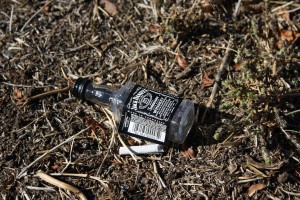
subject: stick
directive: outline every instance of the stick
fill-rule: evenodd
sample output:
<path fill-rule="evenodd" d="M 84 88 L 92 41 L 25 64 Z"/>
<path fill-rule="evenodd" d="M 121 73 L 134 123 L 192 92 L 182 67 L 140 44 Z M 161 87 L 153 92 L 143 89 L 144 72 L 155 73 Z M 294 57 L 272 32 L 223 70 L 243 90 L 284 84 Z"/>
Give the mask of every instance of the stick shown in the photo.
<path fill-rule="evenodd" d="M 270 1 L 270 3 L 278 4 L 283 5 L 287 4 L 286 3 L 285 1 Z M 300 4 L 296 3 L 292 3 L 291 5 L 290 3 L 290 6 L 299 7 L 300 5 Z"/>
<path fill-rule="evenodd" d="M 65 183 L 50 176 L 42 172 L 39 172 L 35 175 L 37 176 L 43 180 L 51 184 L 63 189 L 68 190 L 72 192 L 82 200 L 87 200 L 87 198 L 80 190 L 69 184 Z"/>
<path fill-rule="evenodd" d="M 300 197 L 300 193 L 290 192 L 285 190 L 281 187 L 278 189 L 280 189 L 284 192 L 289 195 Z"/>
<path fill-rule="evenodd" d="M 163 188 L 166 188 L 167 187 L 165 181 L 164 181 L 159 173 L 157 167 L 158 169 L 157 164 L 155 161 L 153 162 L 154 174 L 156 174 L 158 178 L 161 183 Z"/>
<path fill-rule="evenodd" d="M 102 54 L 98 48 L 92 44 L 87 41 L 86 40 L 86 44 L 91 47 L 98 53 L 100 59 L 102 56 Z"/>
<path fill-rule="evenodd" d="M 36 190 L 50 192 L 55 192 L 56 190 L 52 188 L 48 187 L 42 187 L 30 186 L 26 186 L 26 188 L 32 190 Z"/>
<path fill-rule="evenodd" d="M 74 135 L 70 137 L 69 138 L 58 145 L 47 151 L 42 155 L 35 160 L 27 166 L 23 168 L 19 174 L 18 173 L 17 179 L 21 178 L 23 175 L 29 168 L 42 159 L 48 154 L 51 152 L 52 152 L 58 148 L 66 143 L 69 143 L 67 142 L 71 141 L 79 135 L 84 132 L 90 128 L 90 126 L 82 130 Z"/>
<path fill-rule="evenodd" d="M 219 68 L 219 70 L 215 78 L 215 82 L 213 87 L 211 95 L 207 104 L 206 103 L 206 108 L 204 113 L 203 116 L 201 123 L 203 123 L 207 113 L 208 108 L 211 108 L 212 103 L 216 95 L 221 78 L 221 76 L 225 68 L 225 65 L 227 65 L 228 61 L 229 54 L 231 50 L 231 48 L 230 47 L 232 42 L 230 40 L 229 42 L 226 49 L 225 54 L 222 60 L 222 62 Z"/>
<path fill-rule="evenodd" d="M 235 19 L 237 17 L 241 3 L 241 0 L 239 0 L 236 5 L 235 10 L 233 16 Z"/>
<path fill-rule="evenodd" d="M 295 138 L 294 140 L 293 137 L 288 132 L 284 130 L 282 126 L 280 126 L 281 131 L 285 134 L 286 138 L 295 146 L 298 152 L 300 152 L 300 145 Z"/>
<path fill-rule="evenodd" d="M 113 116 L 111 113 L 110 116 L 107 114 L 112 112 L 106 112 L 108 111 L 107 109 L 103 109 L 104 112 L 111 124 L 112 126 L 113 124 L 113 130 L 115 133 L 113 134 L 116 134 L 117 132 L 117 128 L 116 121 L 115 121 Z M 121 143 L 128 151 L 130 155 L 131 155 L 135 162 L 137 162 L 137 158 L 138 156 L 133 153 L 128 147 L 118 133 L 118 137 L 118 138 Z M 113 117 L 110 117 L 111 116 Z"/>
<path fill-rule="evenodd" d="M 277 108 L 274 108 L 274 112 L 276 117 L 276 120 L 279 125 L 280 130 L 283 132 L 287 140 L 289 140 L 296 148 L 299 153 L 300 151 L 300 145 L 296 138 L 293 138 L 291 134 L 287 131 L 284 129 L 285 125 L 282 121 L 280 117 L 279 112 Z"/>
<path fill-rule="evenodd" d="M 83 174 L 67 173 L 52 173 L 49 175 L 56 176 L 71 176 L 75 177 L 88 178 L 99 181 L 101 184 L 102 185 L 107 188 L 108 188 L 108 185 L 105 183 L 109 181 L 104 181 L 100 179 L 101 178 L 95 176 L 91 176 L 88 174 Z"/>
<path fill-rule="evenodd" d="M 107 181 L 101 180 L 100 178 L 96 176 L 92 176 L 88 174 L 83 174 L 67 173 L 52 173 L 49 175 L 54 176 L 71 176 L 76 177 L 89 178 L 100 182 L 101 185 L 108 191 L 110 198 L 110 199 L 114 199 L 113 196 L 113 194 L 111 190 L 107 184 L 105 184 L 109 182 Z"/>
<path fill-rule="evenodd" d="M 291 2 L 289 2 L 281 6 L 279 6 L 271 10 L 271 12 L 275 12 L 276 11 L 284 8 L 294 3 L 292 0 Z"/>
<path fill-rule="evenodd" d="M 102 108 L 102 110 L 105 114 L 108 119 L 113 131 L 109 146 L 100 166 L 96 174 L 98 176 L 104 163 L 113 144 L 115 135 L 117 134 L 117 126 L 113 116 L 111 112 L 106 108 Z M 128 149 L 129 152 L 133 159 L 137 162 L 137 156 L 135 155 Z M 123 145 L 124 146 L 128 148 L 118 133 L 118 137 L 120 141 Z"/>
<path fill-rule="evenodd" d="M 15 84 L 7 82 L 1 82 L 6 85 L 15 87 L 28 88 L 35 88 L 40 89 L 38 88 L 43 88 L 54 87 L 50 85 L 46 86 L 35 86 L 29 85 Z"/>
<path fill-rule="evenodd" d="M 53 90 L 48 92 L 43 93 L 27 98 L 25 102 L 22 106 L 23 107 L 29 103 L 30 102 L 34 100 L 42 98 L 48 96 L 59 93 L 61 93 L 69 91 L 71 87 L 72 86 L 68 84 L 68 86 L 64 88 L 60 89 Z"/>
<path fill-rule="evenodd" d="M 12 27 L 12 23 L 13 19 L 12 21 L 13 17 L 14 7 L 13 5 L 12 8 L 10 15 L 9 27 L 9 31 L 11 34 Z"/>

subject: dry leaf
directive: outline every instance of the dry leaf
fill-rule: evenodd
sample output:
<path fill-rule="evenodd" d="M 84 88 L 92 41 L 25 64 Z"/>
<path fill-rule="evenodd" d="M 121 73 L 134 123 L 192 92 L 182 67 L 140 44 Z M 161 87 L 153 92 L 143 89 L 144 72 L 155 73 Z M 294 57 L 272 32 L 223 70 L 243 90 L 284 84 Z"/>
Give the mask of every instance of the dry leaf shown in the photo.
<path fill-rule="evenodd" d="M 280 31 L 279 29 L 279 34 L 281 39 L 286 41 L 292 44 L 294 44 L 300 37 L 300 33 L 298 32 L 282 29 Z M 282 48 L 283 46 L 283 42 L 281 41 L 277 41 L 276 44 L 278 48 Z"/>
<path fill-rule="evenodd" d="M 293 41 L 294 39 L 293 35 L 293 31 L 287 30 L 282 30 L 284 29 L 280 30 L 280 35 L 281 39 L 288 41 Z"/>
<path fill-rule="evenodd" d="M 195 154 L 193 149 L 192 148 L 191 146 L 190 148 L 189 148 L 185 151 L 182 152 L 182 154 L 184 157 L 191 158 L 189 159 L 195 158 Z"/>
<path fill-rule="evenodd" d="M 48 5 L 44 7 L 44 11 L 47 15 L 48 14 L 50 9 L 49 5 Z"/>
<path fill-rule="evenodd" d="M 129 146 L 133 146 L 137 144 L 136 141 L 130 138 L 127 139 L 127 143 Z"/>
<path fill-rule="evenodd" d="M 57 169 L 61 166 L 57 163 L 55 163 L 52 167 L 52 169 Z"/>
<path fill-rule="evenodd" d="M 150 25 L 148 28 L 150 32 L 159 33 L 160 31 L 160 26 L 154 25 Z"/>
<path fill-rule="evenodd" d="M 204 11 L 204 16 L 207 17 L 211 17 L 213 14 L 213 10 L 214 12 L 215 7 L 221 5 L 222 1 L 220 0 L 216 0 L 212 2 L 213 1 L 207 0 L 201 0 L 200 2 L 202 7 Z"/>
<path fill-rule="evenodd" d="M 203 74 L 203 78 L 201 82 L 201 86 L 202 88 L 209 87 L 213 85 L 215 81 L 214 79 L 210 79 L 207 72 L 204 72 Z"/>
<path fill-rule="evenodd" d="M 16 99 L 21 99 L 23 97 L 23 93 L 20 89 L 16 87 L 13 92 L 13 97 Z"/>
<path fill-rule="evenodd" d="M 93 137 L 98 138 L 100 136 L 101 138 L 100 143 L 105 142 L 107 144 L 109 144 L 109 141 L 107 137 L 106 132 L 99 122 L 91 117 L 92 116 L 87 116 L 83 118 L 84 124 L 86 124 L 86 126 L 91 127 L 88 130 L 88 134 L 92 136 Z"/>
<path fill-rule="evenodd" d="M 28 98 L 24 95 L 23 91 L 22 91 L 18 88 L 16 87 L 13 92 L 13 96 L 12 94 L 14 100 L 15 100 L 17 105 L 23 104 L 26 100 Z"/>
<path fill-rule="evenodd" d="M 241 69 L 241 64 L 239 62 L 237 65 L 236 63 L 233 67 L 233 69 L 237 70 L 235 71 L 240 71 Z"/>
<path fill-rule="evenodd" d="M 100 3 L 101 4 L 105 5 L 104 6 L 104 10 L 109 14 L 112 16 L 116 16 L 114 15 L 118 14 L 118 10 L 116 5 L 108 0 L 101 0 Z"/>
<path fill-rule="evenodd" d="M 212 16 L 213 8 L 213 6 L 211 4 L 208 0 L 203 0 L 201 3 L 202 6 L 204 10 L 204 13 L 205 17 L 209 17 Z"/>
<path fill-rule="evenodd" d="M 251 197 L 255 194 L 255 192 L 263 189 L 267 187 L 267 185 L 263 184 L 254 184 L 248 188 L 247 193 L 248 196 Z"/>
<path fill-rule="evenodd" d="M 179 54 L 177 54 L 176 57 L 178 63 L 180 67 L 182 67 L 184 69 L 188 67 L 189 63 L 185 60 L 183 56 Z"/>
<path fill-rule="evenodd" d="M 293 43 L 298 39 L 300 38 L 300 33 L 294 31 L 286 30 L 282 29 L 281 31 L 280 29 L 280 35 L 283 40 L 286 40 L 290 42 L 291 41 L 293 41 Z"/>

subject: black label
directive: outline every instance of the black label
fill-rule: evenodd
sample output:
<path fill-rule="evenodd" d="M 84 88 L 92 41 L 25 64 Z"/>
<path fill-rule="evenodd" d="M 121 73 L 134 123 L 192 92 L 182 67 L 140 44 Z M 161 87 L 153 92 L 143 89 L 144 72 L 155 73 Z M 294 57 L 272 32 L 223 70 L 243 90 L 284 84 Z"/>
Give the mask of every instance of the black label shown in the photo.
<path fill-rule="evenodd" d="M 171 120 L 182 100 L 179 98 L 172 95 L 168 95 L 146 88 L 139 85 L 135 85 L 130 94 L 125 102 L 119 127 L 119 131 L 130 135 L 154 142 L 163 144 L 166 142 L 170 125 Z"/>

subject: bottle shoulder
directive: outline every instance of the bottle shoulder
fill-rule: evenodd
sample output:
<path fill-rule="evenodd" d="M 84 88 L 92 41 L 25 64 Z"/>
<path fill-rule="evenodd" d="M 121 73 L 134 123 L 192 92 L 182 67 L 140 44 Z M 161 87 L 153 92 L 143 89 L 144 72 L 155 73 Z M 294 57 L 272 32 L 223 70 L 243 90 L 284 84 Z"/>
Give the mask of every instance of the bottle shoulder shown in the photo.
<path fill-rule="evenodd" d="M 137 83 L 129 82 L 127 83 L 117 90 L 115 91 L 111 99 L 110 106 L 111 110 L 113 113 L 116 121 L 119 122 L 120 120 L 122 110 L 124 106 L 125 102 L 130 94 L 130 93 L 136 84 Z"/>
<path fill-rule="evenodd" d="M 127 83 L 117 90 L 115 91 L 114 95 L 114 99 L 123 100 L 125 101 L 132 90 L 136 84 L 137 83 L 129 82 Z"/>

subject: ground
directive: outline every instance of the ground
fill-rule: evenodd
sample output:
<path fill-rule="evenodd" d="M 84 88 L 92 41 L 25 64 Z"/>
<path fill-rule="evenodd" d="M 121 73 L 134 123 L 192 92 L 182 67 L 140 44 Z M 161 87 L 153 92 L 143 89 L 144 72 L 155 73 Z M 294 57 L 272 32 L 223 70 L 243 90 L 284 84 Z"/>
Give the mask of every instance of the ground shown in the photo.
<path fill-rule="evenodd" d="M 54 0 L 50 1 L 20 0 L 1 0 L 0 15 L 0 130 L 1 137 L 0 154 L 0 193 L 2 199 L 85 199 L 79 194 L 83 194 L 89 199 L 300 199 L 300 193 L 300 125 L 299 73 L 300 3 L 284 1 L 264 1 L 248 0 L 244 1 L 176 0 L 143 1 L 91 0 Z M 78 100 L 69 91 L 77 76 L 88 77 L 98 83 L 118 88 L 130 81 L 193 101 L 196 109 L 194 125 L 184 145 L 169 144 L 164 155 L 128 156 L 117 155 L 122 140 L 128 145 L 143 145 L 146 141 L 138 141 L 115 131 L 109 109 Z M 62 182 L 71 185 L 73 189 L 64 189 Z M 40 173 L 44 173 L 57 180 L 52 181 Z"/>

